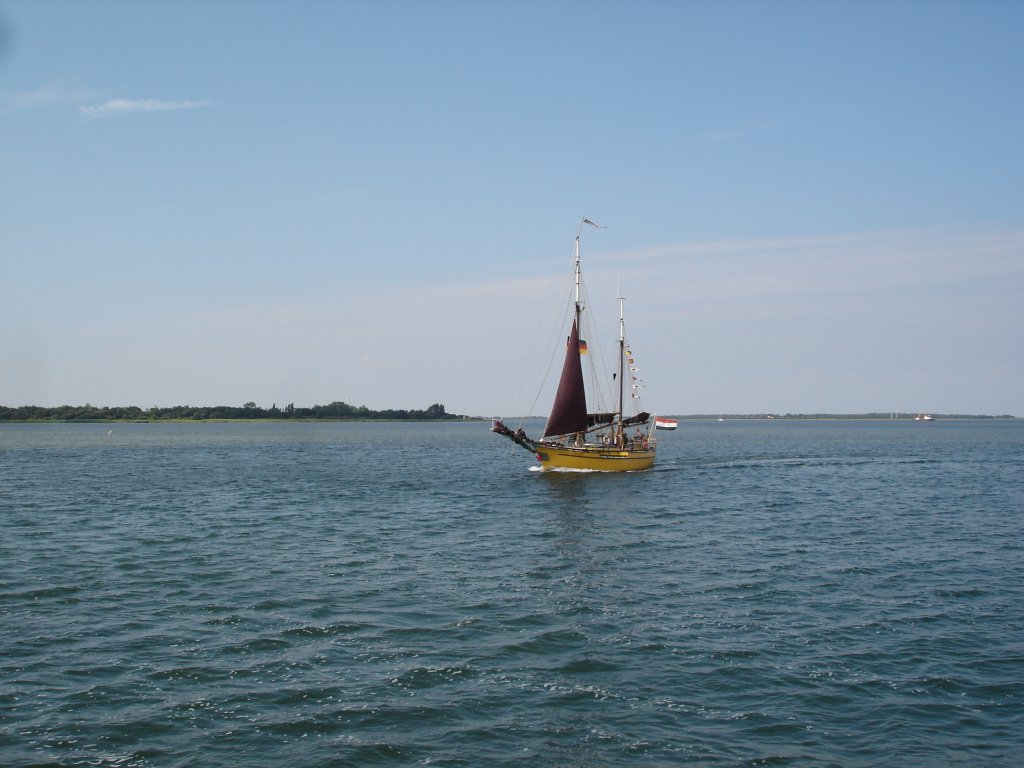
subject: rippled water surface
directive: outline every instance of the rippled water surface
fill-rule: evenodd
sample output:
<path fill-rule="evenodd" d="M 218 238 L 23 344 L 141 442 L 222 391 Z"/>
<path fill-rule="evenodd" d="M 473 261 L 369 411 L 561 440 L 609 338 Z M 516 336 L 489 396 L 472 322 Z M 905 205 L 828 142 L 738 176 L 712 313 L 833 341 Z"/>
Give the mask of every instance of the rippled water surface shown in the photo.
<path fill-rule="evenodd" d="M 662 438 L 656 470 L 624 475 L 535 473 L 528 453 L 488 432 L 486 423 L 0 425 L 0 766 L 108 766 L 670 766 L 1019 766 L 1024 758 L 1024 425 L 1011 422 L 725 422 L 685 422 Z"/>

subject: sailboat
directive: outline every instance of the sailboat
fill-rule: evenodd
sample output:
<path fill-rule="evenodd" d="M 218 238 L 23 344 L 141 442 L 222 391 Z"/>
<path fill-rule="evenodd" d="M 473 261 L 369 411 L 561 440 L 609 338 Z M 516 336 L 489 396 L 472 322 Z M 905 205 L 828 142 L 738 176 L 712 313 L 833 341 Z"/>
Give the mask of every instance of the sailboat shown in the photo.
<path fill-rule="evenodd" d="M 619 298 L 619 337 L 617 343 L 618 360 L 613 378 L 617 386 L 617 406 L 612 410 L 588 409 L 582 358 L 591 359 L 586 341 L 579 337 L 585 309 L 581 289 L 580 235 L 584 224 L 599 227 L 584 217 L 576 237 L 574 251 L 575 260 L 573 313 L 561 375 L 552 407 L 541 438 L 533 440 L 521 427 L 513 431 L 497 419 L 493 420 L 492 431 L 506 437 L 534 454 L 542 470 L 633 471 L 649 469 L 654 465 L 656 452 L 653 421 L 650 414 L 640 410 L 633 355 L 626 341 L 623 298 Z M 628 375 L 630 384 L 629 399 L 635 413 L 628 416 L 624 413 Z M 650 429 L 640 430 L 650 422 Z"/>

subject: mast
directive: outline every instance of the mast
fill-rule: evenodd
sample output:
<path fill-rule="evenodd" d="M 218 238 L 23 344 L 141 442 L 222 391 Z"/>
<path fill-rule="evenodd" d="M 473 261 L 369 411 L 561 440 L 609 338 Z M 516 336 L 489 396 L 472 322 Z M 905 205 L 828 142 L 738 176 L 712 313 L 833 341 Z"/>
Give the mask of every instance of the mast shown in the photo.
<path fill-rule="evenodd" d="M 583 307 L 581 301 L 581 274 L 580 251 L 580 236 L 582 229 L 582 221 L 575 240 L 574 248 L 575 268 L 575 319 L 578 327 L 580 323 Z"/>
<path fill-rule="evenodd" d="M 619 356 L 619 367 L 618 418 L 618 428 L 619 438 L 623 440 L 623 428 L 622 424 L 623 420 L 624 400 L 625 358 L 624 335 L 624 297 L 619 296 L 620 310 L 620 334 L 618 342 Z"/>

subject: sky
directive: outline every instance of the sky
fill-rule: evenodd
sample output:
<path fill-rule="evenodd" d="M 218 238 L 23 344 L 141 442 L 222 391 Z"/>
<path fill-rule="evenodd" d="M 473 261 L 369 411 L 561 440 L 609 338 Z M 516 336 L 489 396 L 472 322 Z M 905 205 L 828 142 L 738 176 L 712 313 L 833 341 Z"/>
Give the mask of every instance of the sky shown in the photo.
<path fill-rule="evenodd" d="M 0 0 L 0 405 L 315 405 L 338 400 L 375 409 L 445 407 L 452 413 L 486 416 L 546 415 L 556 374 L 547 375 L 550 318 L 560 321 L 572 271 L 573 242 L 583 216 L 605 226 L 583 230 L 581 246 L 592 323 L 613 344 L 622 293 L 646 410 L 667 414 L 929 412 L 1024 415 L 1024 3 L 1012 1 L 775 2 L 731 1 L 317 2 Z"/>

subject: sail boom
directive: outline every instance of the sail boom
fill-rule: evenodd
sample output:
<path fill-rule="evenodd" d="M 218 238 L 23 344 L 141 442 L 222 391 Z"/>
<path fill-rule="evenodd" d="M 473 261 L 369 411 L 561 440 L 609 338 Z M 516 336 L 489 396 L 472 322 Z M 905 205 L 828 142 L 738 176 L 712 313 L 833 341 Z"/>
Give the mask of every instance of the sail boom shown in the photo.
<path fill-rule="evenodd" d="M 644 424 L 649 420 L 650 416 L 649 412 L 642 412 L 633 416 L 622 420 L 622 426 L 630 426 Z"/>

